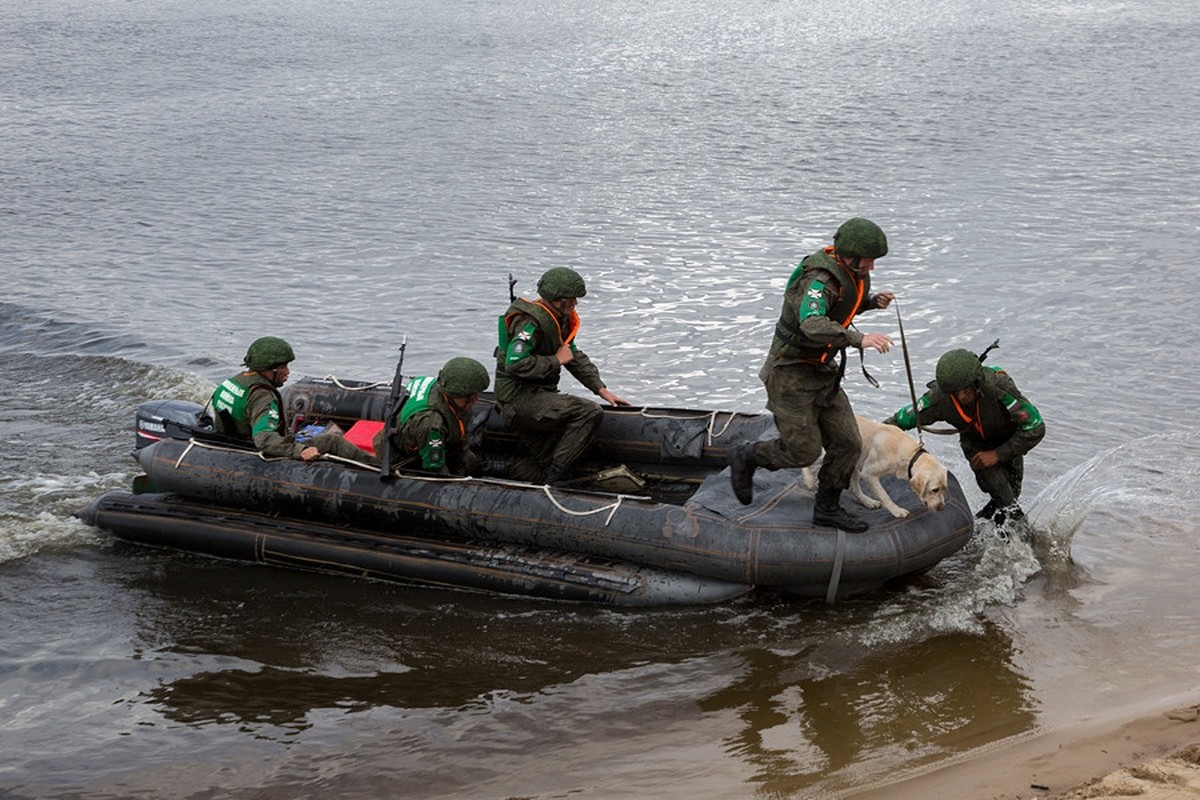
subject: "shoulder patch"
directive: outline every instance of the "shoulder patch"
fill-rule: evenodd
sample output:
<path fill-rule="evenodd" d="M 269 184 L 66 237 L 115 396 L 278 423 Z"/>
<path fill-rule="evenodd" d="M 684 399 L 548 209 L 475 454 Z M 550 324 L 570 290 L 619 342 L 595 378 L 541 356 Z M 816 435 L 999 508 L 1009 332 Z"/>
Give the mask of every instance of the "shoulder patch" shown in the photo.
<path fill-rule="evenodd" d="M 532 322 L 526 323 L 508 345 L 505 360 L 505 364 L 512 364 L 521 361 L 532 354 L 533 337 L 538 327 Z"/>
<path fill-rule="evenodd" d="M 825 283 L 820 280 L 814 280 L 806 291 L 798 313 L 801 321 L 809 317 L 826 315 L 826 305 L 824 295 Z"/>

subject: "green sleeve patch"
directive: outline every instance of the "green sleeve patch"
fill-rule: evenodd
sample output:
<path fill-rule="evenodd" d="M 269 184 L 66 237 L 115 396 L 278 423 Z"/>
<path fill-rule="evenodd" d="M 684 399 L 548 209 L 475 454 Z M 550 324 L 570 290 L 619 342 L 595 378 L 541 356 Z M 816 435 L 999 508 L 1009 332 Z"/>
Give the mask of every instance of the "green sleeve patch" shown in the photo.
<path fill-rule="evenodd" d="M 505 364 L 511 364 L 521 361 L 533 354 L 533 337 L 537 329 L 535 324 L 531 322 L 526 324 L 508 344 L 506 352 Z"/>
<path fill-rule="evenodd" d="M 422 468 L 428 471 L 439 471 L 445 467 L 446 460 L 445 447 L 442 432 L 435 428 L 430 430 L 425 443 L 419 451 L 422 462 Z"/>
<path fill-rule="evenodd" d="M 891 419 L 897 426 L 903 430 L 911 430 L 917 426 L 917 416 L 911 403 L 896 412 Z"/>
<path fill-rule="evenodd" d="M 1027 400 L 1015 397 L 1006 393 L 1003 397 L 1003 401 L 1011 417 L 1015 420 L 1022 431 L 1029 431 L 1040 427 L 1044 424 L 1039 411 Z"/>
<path fill-rule="evenodd" d="M 266 412 L 260 415 L 254 422 L 251 433 L 253 437 L 265 432 L 278 431 L 280 424 L 280 413 L 276 404 L 273 401 Z"/>
<path fill-rule="evenodd" d="M 799 312 L 799 321 L 803 322 L 807 317 L 826 317 L 827 308 L 824 293 L 824 283 L 816 279 L 808 288 L 801 302 Z"/>

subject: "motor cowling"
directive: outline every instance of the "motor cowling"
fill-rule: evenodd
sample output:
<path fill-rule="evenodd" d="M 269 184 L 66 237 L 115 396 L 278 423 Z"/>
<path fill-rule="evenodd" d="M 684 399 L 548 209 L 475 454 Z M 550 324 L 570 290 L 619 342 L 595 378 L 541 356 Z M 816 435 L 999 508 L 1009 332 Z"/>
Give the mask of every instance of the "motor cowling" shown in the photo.
<path fill-rule="evenodd" d="M 196 403 L 179 400 L 161 400 L 142 403 L 137 407 L 135 425 L 135 449 L 140 449 L 168 437 L 186 435 L 195 430 L 211 429 L 211 422 L 204 413 L 204 407 Z"/>

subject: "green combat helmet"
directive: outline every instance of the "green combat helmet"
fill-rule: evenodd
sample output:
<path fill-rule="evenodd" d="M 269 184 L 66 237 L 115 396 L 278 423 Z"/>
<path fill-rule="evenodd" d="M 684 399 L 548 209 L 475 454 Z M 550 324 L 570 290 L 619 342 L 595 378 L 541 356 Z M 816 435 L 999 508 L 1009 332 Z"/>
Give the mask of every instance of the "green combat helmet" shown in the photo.
<path fill-rule="evenodd" d="M 578 298 L 586 296 L 586 289 L 584 279 L 575 271 L 565 267 L 556 267 L 545 272 L 539 280 L 537 287 L 538 294 L 544 299 L 552 301 L 569 298 Z"/>
<path fill-rule="evenodd" d="M 255 340 L 249 347 L 243 363 L 249 370 L 257 372 L 275 367 L 295 360 L 295 355 L 290 345 L 280 337 L 266 336 Z"/>
<path fill-rule="evenodd" d="M 486 368 L 480 362 L 468 357 L 457 357 L 449 360 L 442 368 L 437 377 L 438 383 L 445 395 L 451 398 L 465 397 L 484 391 L 489 386 L 490 376 Z"/>
<path fill-rule="evenodd" d="M 936 369 L 936 377 L 939 388 L 946 393 L 953 393 L 974 385 L 980 378 L 982 374 L 982 366 L 978 356 L 965 349 L 955 349 L 947 352 L 940 357 Z"/>
<path fill-rule="evenodd" d="M 861 258 L 874 259 L 881 258 L 887 254 L 888 248 L 886 236 L 880 227 L 868 219 L 857 217 L 848 220 L 839 227 L 833 238 L 835 253 L 845 258 Z"/>

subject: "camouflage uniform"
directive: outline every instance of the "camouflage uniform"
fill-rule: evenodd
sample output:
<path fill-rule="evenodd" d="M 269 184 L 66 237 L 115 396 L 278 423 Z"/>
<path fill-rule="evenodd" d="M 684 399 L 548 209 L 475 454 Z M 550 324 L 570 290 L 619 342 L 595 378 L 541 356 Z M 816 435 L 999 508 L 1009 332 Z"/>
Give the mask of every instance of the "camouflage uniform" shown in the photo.
<path fill-rule="evenodd" d="M 862 348 L 868 338 L 849 327 L 860 311 L 887 306 L 892 300 L 891 293 L 870 294 L 870 275 L 875 260 L 888 254 L 886 236 L 877 224 L 858 216 L 843 223 L 834 235 L 834 244 L 803 259 L 788 279 L 782 308 L 768 356 L 760 372 L 780 436 L 773 440 L 739 445 L 729 449 L 730 481 L 734 494 L 743 505 L 753 502 L 753 473 L 759 466 L 769 470 L 808 466 L 825 451 L 814 502 L 813 523 L 855 533 L 865 531 L 870 525 L 841 507 L 839 497 L 848 486 L 862 447 L 855 417 L 841 385 L 847 347 Z M 891 340 L 877 333 L 870 346 L 885 352 Z"/>
<path fill-rule="evenodd" d="M 565 367 L 586 388 L 597 394 L 605 387 L 598 368 L 573 342 L 579 319 L 573 312 L 570 319 L 561 320 L 543 303 L 518 298 L 509 306 L 500 322 L 500 345 L 496 351 L 495 396 L 504 424 L 515 433 L 529 449 L 529 457 L 513 467 L 512 478 L 542 483 L 550 469 L 567 467 L 577 461 L 593 441 L 603 413 L 600 405 L 586 399 L 559 392 L 558 385 L 563 367 L 556 358 L 556 352 L 565 343 L 569 343 L 575 357 Z"/>
<path fill-rule="evenodd" d="M 252 441 L 257 449 L 266 456 L 299 459 L 302 451 L 309 446 L 316 447 L 319 452 L 368 463 L 372 461 L 371 455 L 358 448 L 337 433 L 325 432 L 301 444 L 290 434 L 281 411 L 283 404 L 279 391 L 269 380 L 257 372 L 243 372 L 226 379 L 215 391 L 212 399 L 215 428 L 219 432 Z M 244 403 L 229 403 L 228 398 L 240 390 L 244 395 Z"/>
<path fill-rule="evenodd" d="M 847 347 L 860 347 L 864 335 L 847 326 L 858 312 L 872 308 L 869 275 L 858 280 L 834 260 L 831 247 L 805 258 L 789 278 L 781 316 L 768 356 L 759 374 L 768 392 L 767 408 L 773 413 L 781 437 L 756 444 L 754 453 L 758 466 L 771 470 L 802 467 L 814 463 L 824 449 L 825 457 L 818 475 L 820 485 L 846 490 L 861 450 L 861 442 L 854 414 L 844 390 L 840 386 L 841 370 L 833 357 Z"/>
<path fill-rule="evenodd" d="M 929 384 L 929 390 L 918 399 L 916 414 L 911 403 L 884 421 L 908 431 L 918 426 L 946 421 L 959 431 L 961 448 L 969 463 L 976 453 L 994 450 L 1000 462 L 994 466 L 973 471 L 979 488 L 990 496 L 992 509 L 1001 509 L 1014 506 L 1021 493 L 1023 478 L 1023 456 L 1041 441 L 1045 434 L 1045 426 L 1038 409 L 1023 396 L 1009 374 L 999 367 L 983 367 L 978 371 L 975 408 L 965 410 L 935 380 Z"/>
<path fill-rule="evenodd" d="M 448 400 L 438 380 L 432 377 L 415 377 L 408 384 L 408 397 L 392 427 L 391 467 L 410 463 L 416 468 L 445 475 L 463 476 L 469 473 L 477 461 L 469 446 L 470 409 L 459 412 Z M 382 453 L 384 428 L 374 438 L 375 453 Z"/>

